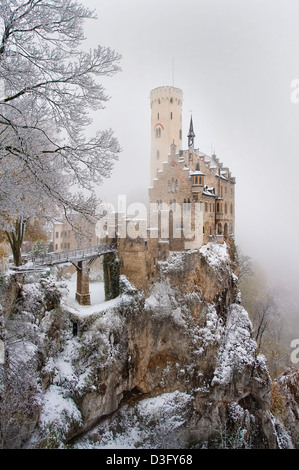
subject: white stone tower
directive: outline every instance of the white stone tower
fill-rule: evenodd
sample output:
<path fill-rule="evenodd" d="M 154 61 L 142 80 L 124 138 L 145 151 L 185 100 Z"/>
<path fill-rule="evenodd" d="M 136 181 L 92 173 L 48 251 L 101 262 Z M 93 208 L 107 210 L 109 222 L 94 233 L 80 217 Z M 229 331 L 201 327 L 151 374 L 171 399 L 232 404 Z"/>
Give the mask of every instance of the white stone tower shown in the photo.
<path fill-rule="evenodd" d="M 168 155 L 170 152 L 170 146 L 174 141 L 178 150 L 182 150 L 182 113 L 183 91 L 177 88 L 168 86 L 155 88 L 150 94 L 151 116 L 151 179 L 150 184 L 152 185 L 153 178 L 157 177 L 157 171 L 163 168 L 163 162 L 167 161 Z"/>

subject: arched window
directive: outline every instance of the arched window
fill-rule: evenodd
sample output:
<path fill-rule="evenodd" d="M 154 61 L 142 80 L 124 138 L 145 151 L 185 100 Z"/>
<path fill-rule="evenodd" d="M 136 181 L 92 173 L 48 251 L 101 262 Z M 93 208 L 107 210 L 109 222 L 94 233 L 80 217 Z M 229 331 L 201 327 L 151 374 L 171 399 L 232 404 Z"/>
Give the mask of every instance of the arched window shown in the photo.
<path fill-rule="evenodd" d="M 171 183 L 171 192 L 175 192 L 175 185 L 174 178 L 172 178 Z"/>
<path fill-rule="evenodd" d="M 175 183 L 175 191 L 177 194 L 178 190 L 178 181 L 176 178 Z"/>
<path fill-rule="evenodd" d="M 174 199 L 173 202 L 173 209 L 175 212 L 176 208 L 176 199 Z"/>
<path fill-rule="evenodd" d="M 159 125 L 156 129 L 156 138 L 160 138 L 161 136 L 161 128 Z"/>

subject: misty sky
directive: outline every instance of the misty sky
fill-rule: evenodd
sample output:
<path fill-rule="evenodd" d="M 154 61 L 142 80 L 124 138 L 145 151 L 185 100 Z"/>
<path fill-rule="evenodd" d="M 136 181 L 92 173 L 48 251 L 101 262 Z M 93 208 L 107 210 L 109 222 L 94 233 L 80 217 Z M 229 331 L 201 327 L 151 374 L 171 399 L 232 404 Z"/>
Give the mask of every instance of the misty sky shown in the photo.
<path fill-rule="evenodd" d="M 123 150 L 110 179 L 103 185 L 99 194 L 108 201 L 114 202 L 118 194 L 127 193 L 129 202 L 146 201 L 149 182 L 150 144 L 150 91 L 158 86 L 173 85 L 183 90 L 183 148 L 187 147 L 187 133 L 191 109 L 195 133 L 195 147 L 210 155 L 214 148 L 218 157 L 236 178 L 236 244 L 261 264 L 275 280 L 290 281 L 296 286 L 299 275 L 299 232 L 297 191 L 299 186 L 299 104 L 291 102 L 291 82 L 299 77 L 299 0 L 81 0 L 84 4 L 97 10 L 98 19 L 88 23 L 86 30 L 86 46 L 107 45 L 118 51 L 123 57 L 121 64 L 123 71 L 111 78 L 105 78 L 102 82 L 111 98 L 105 109 L 96 113 L 94 127 L 102 129 L 112 127 Z"/>

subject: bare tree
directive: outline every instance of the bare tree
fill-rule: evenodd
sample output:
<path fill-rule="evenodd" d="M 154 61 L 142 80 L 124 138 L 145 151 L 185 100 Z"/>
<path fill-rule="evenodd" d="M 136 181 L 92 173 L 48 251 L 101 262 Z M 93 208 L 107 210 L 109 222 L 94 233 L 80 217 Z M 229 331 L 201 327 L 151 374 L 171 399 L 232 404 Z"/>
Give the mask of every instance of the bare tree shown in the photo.
<path fill-rule="evenodd" d="M 240 250 L 239 247 L 236 247 L 238 262 L 238 274 L 239 282 L 247 276 L 251 276 L 253 275 L 253 271 L 251 263 L 251 259 L 248 255 L 244 255 Z"/>
<path fill-rule="evenodd" d="M 0 12 L 0 78 L 4 83 L 4 95 L 0 101 L 0 160 L 2 171 L 0 175 L 0 211 L 3 223 L 13 220 L 12 229 L 8 231 L 11 240 L 16 232 L 15 222 L 26 223 L 30 206 L 50 201 L 60 206 L 65 213 L 78 212 L 87 216 L 94 214 L 95 199 L 94 188 L 110 175 L 114 162 L 118 157 L 119 145 L 111 130 L 100 130 L 91 138 L 86 137 L 86 130 L 91 122 L 89 111 L 103 108 L 108 98 L 98 79 L 104 76 L 110 76 L 120 70 L 118 64 L 121 56 L 109 48 L 99 46 L 92 51 L 84 51 L 80 47 L 84 38 L 83 27 L 85 20 L 95 19 L 94 12 L 72 0 L 2 0 Z M 70 187 L 88 189 L 90 197 L 79 196 L 70 191 Z M 32 189 L 30 197 L 24 203 L 21 199 L 30 187 Z M 21 186 L 25 191 L 15 191 Z"/>

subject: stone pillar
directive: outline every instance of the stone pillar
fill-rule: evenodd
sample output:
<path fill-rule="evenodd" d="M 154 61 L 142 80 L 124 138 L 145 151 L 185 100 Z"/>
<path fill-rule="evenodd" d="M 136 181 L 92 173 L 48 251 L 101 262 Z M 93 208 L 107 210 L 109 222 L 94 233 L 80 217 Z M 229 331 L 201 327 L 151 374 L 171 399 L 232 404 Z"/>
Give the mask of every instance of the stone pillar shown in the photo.
<path fill-rule="evenodd" d="M 80 261 L 79 263 L 78 261 L 78 266 L 76 267 L 77 271 L 77 284 L 76 299 L 80 305 L 86 305 L 86 306 L 91 304 L 90 300 L 89 283 L 89 273 L 90 269 L 87 266 L 85 261 Z"/>

